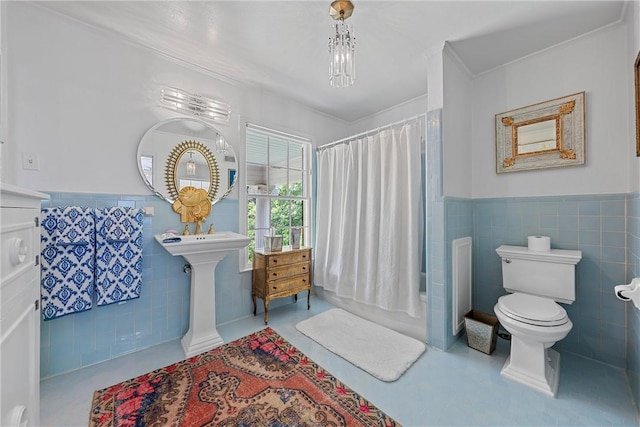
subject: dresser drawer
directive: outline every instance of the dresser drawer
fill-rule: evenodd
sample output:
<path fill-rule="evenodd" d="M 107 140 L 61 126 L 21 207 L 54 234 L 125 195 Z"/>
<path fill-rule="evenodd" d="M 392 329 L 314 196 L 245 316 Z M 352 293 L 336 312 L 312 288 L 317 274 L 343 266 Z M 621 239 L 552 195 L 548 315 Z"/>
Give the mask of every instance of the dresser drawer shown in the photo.
<path fill-rule="evenodd" d="M 305 251 L 285 252 L 276 255 L 272 254 L 268 256 L 267 268 L 271 268 L 286 265 L 299 263 L 306 262 L 310 261 L 310 249 Z"/>
<path fill-rule="evenodd" d="M 270 281 L 282 279 L 293 276 L 309 273 L 310 267 L 310 263 L 297 263 L 299 264 L 285 265 L 280 267 L 272 268 L 267 269 L 267 280 Z"/>
<path fill-rule="evenodd" d="M 282 292 L 286 292 L 292 290 L 296 288 L 309 287 L 309 274 L 304 274 L 306 275 L 301 275 L 278 280 L 274 281 L 270 281 L 267 285 L 268 289 L 268 294 L 277 294 Z"/>

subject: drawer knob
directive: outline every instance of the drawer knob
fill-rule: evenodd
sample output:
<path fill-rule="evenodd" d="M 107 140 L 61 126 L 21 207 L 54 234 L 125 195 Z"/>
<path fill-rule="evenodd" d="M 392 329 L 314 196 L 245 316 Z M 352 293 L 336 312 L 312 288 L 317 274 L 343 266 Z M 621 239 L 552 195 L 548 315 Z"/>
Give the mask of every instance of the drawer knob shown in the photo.
<path fill-rule="evenodd" d="M 277 273 L 272 273 L 273 277 L 277 277 Z"/>
<path fill-rule="evenodd" d="M 302 270 L 306 270 L 306 266 L 304 266 L 303 265 Z"/>
<path fill-rule="evenodd" d="M 273 263 L 277 263 L 277 259 L 273 259 L 273 261 L 272 259 Z"/>
<path fill-rule="evenodd" d="M 15 266 L 23 263 L 26 257 L 28 250 L 26 243 L 23 239 L 15 237 L 10 240 L 9 247 L 9 258 L 12 265 Z"/>

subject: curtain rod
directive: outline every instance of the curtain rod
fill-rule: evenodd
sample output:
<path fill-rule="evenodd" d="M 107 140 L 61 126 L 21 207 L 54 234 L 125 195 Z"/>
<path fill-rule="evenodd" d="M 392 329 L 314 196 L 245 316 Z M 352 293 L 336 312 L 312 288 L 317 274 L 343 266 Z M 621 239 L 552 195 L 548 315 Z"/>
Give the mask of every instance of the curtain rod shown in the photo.
<path fill-rule="evenodd" d="M 381 130 L 389 128 L 397 125 L 406 123 L 419 118 L 424 117 L 426 118 L 426 113 L 422 113 L 411 117 L 389 124 L 373 129 L 356 134 L 336 141 L 319 146 L 317 149 L 323 149 L 353 140 L 361 136 L 367 135 L 371 133 L 380 132 Z"/>

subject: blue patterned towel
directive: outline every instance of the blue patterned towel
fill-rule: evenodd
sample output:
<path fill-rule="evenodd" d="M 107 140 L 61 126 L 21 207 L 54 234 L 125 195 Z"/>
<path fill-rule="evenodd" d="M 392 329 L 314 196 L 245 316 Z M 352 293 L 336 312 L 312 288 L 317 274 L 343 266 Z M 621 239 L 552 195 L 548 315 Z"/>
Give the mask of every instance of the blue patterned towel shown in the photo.
<path fill-rule="evenodd" d="M 92 307 L 92 298 L 94 286 L 95 222 L 93 210 L 88 208 L 74 207 L 48 208 L 41 210 L 41 251 L 42 255 L 41 268 L 42 273 L 41 284 L 42 314 L 44 321 L 68 314 L 87 310 Z"/>
<path fill-rule="evenodd" d="M 100 306 L 140 297 L 140 292 L 142 280 L 143 214 L 143 209 L 133 209 L 122 207 L 115 207 L 96 210 L 96 304 Z"/>

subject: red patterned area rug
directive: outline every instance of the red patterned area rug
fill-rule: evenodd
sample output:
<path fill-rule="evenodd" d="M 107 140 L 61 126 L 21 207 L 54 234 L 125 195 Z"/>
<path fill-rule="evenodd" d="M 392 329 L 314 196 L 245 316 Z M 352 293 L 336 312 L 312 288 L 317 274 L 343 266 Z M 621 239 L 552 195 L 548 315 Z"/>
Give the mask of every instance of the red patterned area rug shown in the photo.
<path fill-rule="evenodd" d="M 339 426 L 400 426 L 395 421 L 319 366 L 270 328 L 260 331 L 194 357 L 98 391 L 94 392 L 90 421 L 91 427 L 122 426 L 244 426 L 248 427 Z"/>

